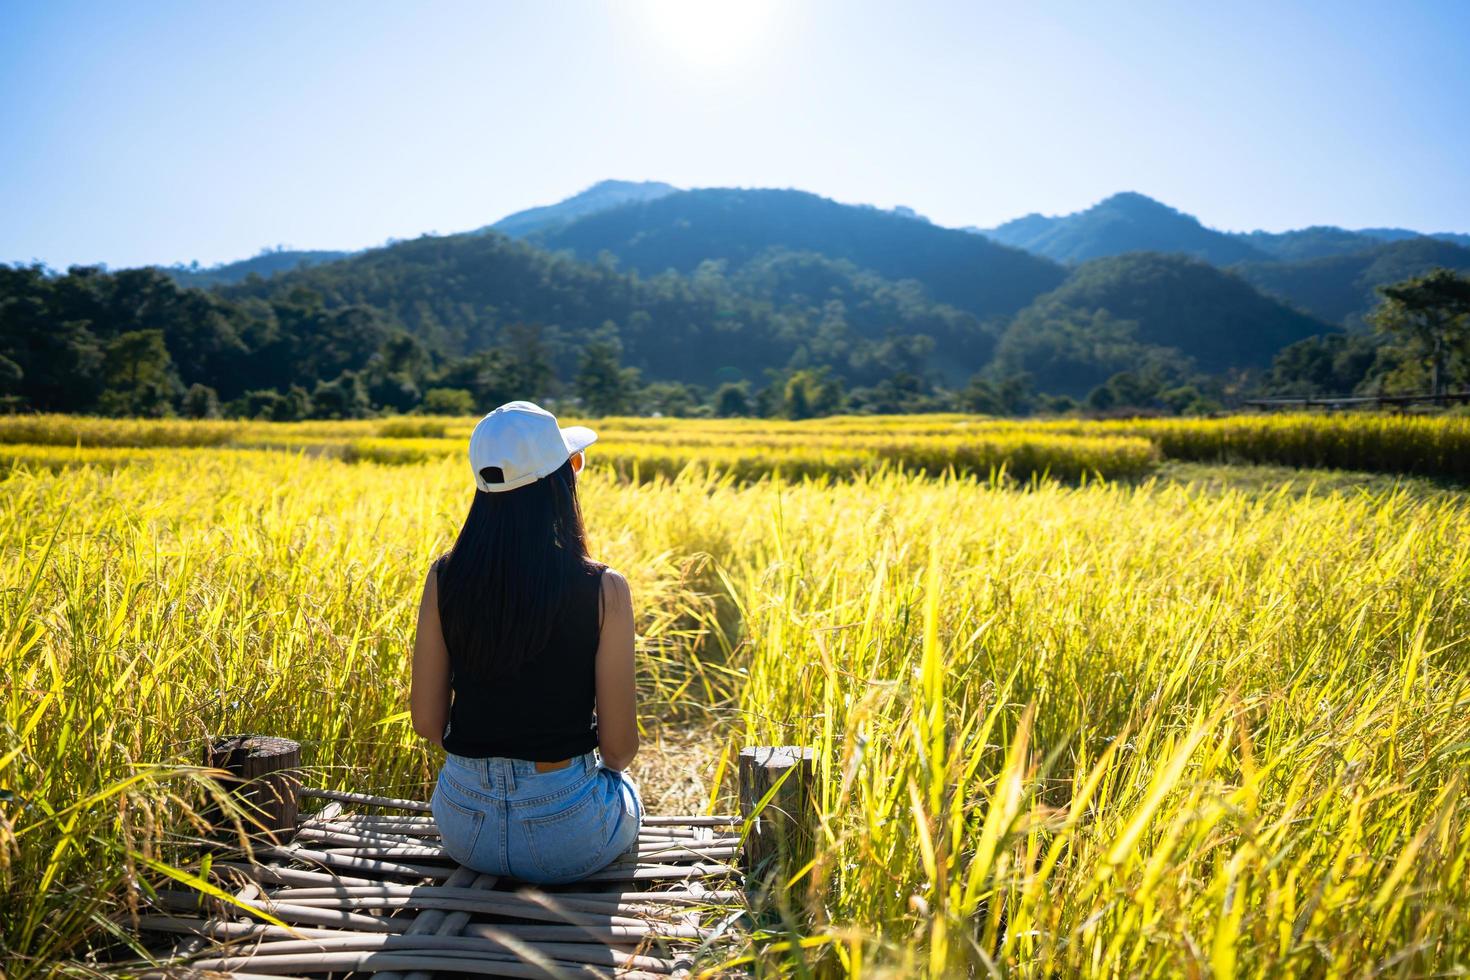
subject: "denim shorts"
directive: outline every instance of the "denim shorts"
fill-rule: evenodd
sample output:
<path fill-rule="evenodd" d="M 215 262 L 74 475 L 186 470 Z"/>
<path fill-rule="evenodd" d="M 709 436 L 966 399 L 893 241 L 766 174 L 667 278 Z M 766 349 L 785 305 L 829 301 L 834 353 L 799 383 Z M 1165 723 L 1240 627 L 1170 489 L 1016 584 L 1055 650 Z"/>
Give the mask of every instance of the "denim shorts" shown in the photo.
<path fill-rule="evenodd" d="M 431 807 L 446 853 L 461 864 L 478 871 L 541 884 L 569 883 L 603 868 L 636 843 L 644 809 L 635 783 L 624 773 L 602 767 L 595 752 L 587 752 L 559 770 L 537 773 L 534 762 L 498 757 L 478 758 L 447 754 L 431 798 Z"/>

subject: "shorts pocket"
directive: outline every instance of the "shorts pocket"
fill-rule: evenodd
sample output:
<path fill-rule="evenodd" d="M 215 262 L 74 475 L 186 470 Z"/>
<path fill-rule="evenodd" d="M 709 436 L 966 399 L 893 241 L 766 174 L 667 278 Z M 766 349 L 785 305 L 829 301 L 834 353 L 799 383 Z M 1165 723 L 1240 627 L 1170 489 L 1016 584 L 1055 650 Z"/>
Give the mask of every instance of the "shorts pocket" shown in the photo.
<path fill-rule="evenodd" d="M 444 851 L 460 864 L 466 864 L 474 856 L 485 821 L 485 813 L 456 800 L 440 786 L 436 785 L 431 801 L 431 808 Z"/>
<path fill-rule="evenodd" d="M 551 813 L 522 819 L 520 823 L 535 880 L 545 883 L 569 881 L 591 873 L 605 864 L 608 839 L 608 809 L 597 792 L 586 792 L 564 809 Z"/>

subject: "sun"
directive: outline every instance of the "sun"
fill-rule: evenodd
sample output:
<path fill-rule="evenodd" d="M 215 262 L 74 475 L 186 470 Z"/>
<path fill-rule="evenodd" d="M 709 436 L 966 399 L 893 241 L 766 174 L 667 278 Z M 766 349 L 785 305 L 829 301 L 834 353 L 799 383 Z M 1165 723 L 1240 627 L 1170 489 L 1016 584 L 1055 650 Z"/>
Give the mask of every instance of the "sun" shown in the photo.
<path fill-rule="evenodd" d="M 659 41 L 690 64 L 716 68 L 729 67 L 750 59 L 769 41 L 778 21 L 779 3 L 774 0 L 643 0 L 638 7 L 643 18 Z"/>

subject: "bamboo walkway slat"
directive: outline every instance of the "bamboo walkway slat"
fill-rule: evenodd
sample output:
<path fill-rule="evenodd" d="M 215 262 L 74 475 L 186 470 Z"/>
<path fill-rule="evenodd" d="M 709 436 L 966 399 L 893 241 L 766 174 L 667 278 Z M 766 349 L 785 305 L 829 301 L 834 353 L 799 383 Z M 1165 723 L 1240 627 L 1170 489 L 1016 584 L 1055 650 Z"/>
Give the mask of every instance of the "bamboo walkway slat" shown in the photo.
<path fill-rule="evenodd" d="M 396 840 L 378 835 L 347 833 L 312 828 L 298 832 L 297 839 L 326 845 L 319 853 L 346 855 L 362 858 L 383 859 L 411 858 L 433 860 L 451 860 L 439 845 L 421 843 L 414 839 Z M 721 836 L 717 838 L 689 838 L 638 839 L 636 853 L 630 852 L 627 859 L 665 855 L 690 856 L 705 858 L 731 858 L 739 854 L 739 838 L 735 836 Z M 298 848 L 308 856 L 319 852 L 306 848 Z"/>
<path fill-rule="evenodd" d="M 542 978 L 571 976 L 629 980 L 661 980 L 659 974 L 643 971 L 617 970 L 551 960 L 546 958 L 518 958 L 513 955 L 478 952 L 456 956 L 424 951 L 397 953 L 390 951 L 350 952 L 312 953 L 278 957 L 239 957 L 200 960 L 191 965 L 200 970 L 225 971 L 228 975 L 238 977 L 237 969 L 246 965 L 257 974 L 323 975 L 351 971 L 373 972 L 426 969 L 500 977 Z"/>
<path fill-rule="evenodd" d="M 304 955 L 349 951 L 383 950 L 436 955 L 447 953 L 488 953 L 494 955 L 525 955 L 528 948 L 554 960 L 600 966 L 627 967 L 667 973 L 672 971 L 672 961 L 618 950 L 596 942 L 523 942 L 495 926 L 484 924 L 469 924 L 462 935 L 444 936 L 427 934 L 414 936 L 345 933 L 339 936 L 296 940 L 282 939 L 258 945 L 241 955 L 195 960 L 191 965 L 201 969 L 231 969 L 225 966 L 209 965 L 222 960 L 248 960 L 248 967 L 258 969 L 285 959 L 296 959 Z"/>
<path fill-rule="evenodd" d="M 179 968 L 225 972 L 239 978 L 318 978 L 351 972 L 374 973 L 383 980 L 426 980 L 446 976 L 681 978 L 697 966 L 716 965 L 739 938 L 746 898 L 736 861 L 742 847 L 738 817 L 646 815 L 637 843 L 606 868 L 568 885 L 537 886 L 484 874 L 457 864 L 443 851 L 427 802 L 303 787 L 300 798 L 327 802 L 318 812 L 300 814 L 288 841 L 255 847 L 254 856 L 212 861 L 212 877 L 239 905 L 188 890 L 159 890 L 156 913 L 144 915 L 135 924 L 146 934 L 169 938 Z M 286 926 L 270 924 L 251 911 L 274 917 Z"/>
<path fill-rule="evenodd" d="M 429 802 L 405 800 L 358 793 L 337 791 L 307 787 L 302 787 L 299 791 L 299 796 L 320 798 L 338 802 L 393 808 L 426 813 L 432 813 Z"/>
<path fill-rule="evenodd" d="M 443 936 L 457 935 L 470 921 L 470 913 L 462 910 L 453 912 L 437 909 L 423 909 L 418 915 L 408 930 L 408 935 L 429 934 Z M 493 888 L 498 880 L 495 876 L 476 872 L 472 869 L 460 866 L 447 882 L 449 887 L 459 887 L 463 885 L 475 890 L 488 890 Z M 395 971 L 385 971 L 378 975 L 385 980 L 432 980 L 432 971 L 414 970 L 405 975 Z"/>
<path fill-rule="evenodd" d="M 495 896 L 505 899 L 514 898 L 538 904 L 545 904 L 532 896 L 543 894 L 554 904 L 575 907 L 576 903 L 602 908 L 679 905 L 724 904 L 738 901 L 740 893 L 732 891 L 641 891 L 573 893 L 567 892 L 541 893 L 529 889 L 515 892 L 497 892 Z M 453 878 L 445 886 L 388 884 L 350 885 L 333 885 L 321 887 L 282 887 L 271 894 L 275 899 L 303 904 L 313 901 L 334 899 L 339 897 L 412 895 L 416 898 L 447 897 L 476 898 L 480 896 L 471 887 L 463 888 L 452 885 Z"/>

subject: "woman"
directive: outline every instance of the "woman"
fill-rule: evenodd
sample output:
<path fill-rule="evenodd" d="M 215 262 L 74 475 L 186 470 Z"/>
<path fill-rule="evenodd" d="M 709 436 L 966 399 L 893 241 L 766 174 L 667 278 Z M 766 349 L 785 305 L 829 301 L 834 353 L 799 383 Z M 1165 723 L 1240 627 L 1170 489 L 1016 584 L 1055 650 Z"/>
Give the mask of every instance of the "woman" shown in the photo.
<path fill-rule="evenodd" d="M 411 712 L 415 731 L 447 750 L 430 805 L 447 854 L 473 870 L 540 883 L 570 882 L 599 870 L 635 843 L 644 810 L 635 785 L 623 771 L 637 753 L 632 602 L 625 578 L 588 557 L 575 480 L 596 433 L 582 427 L 560 428 L 554 416 L 529 402 L 510 402 L 482 418 L 471 435 L 468 453 L 478 489 L 454 546 L 430 568 L 420 605 L 412 671 Z"/>

